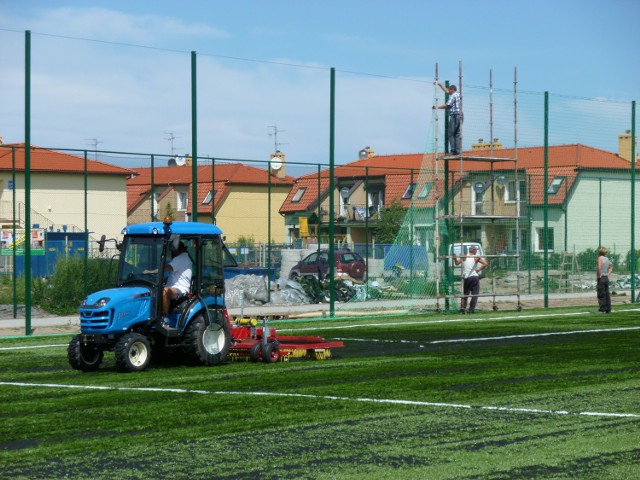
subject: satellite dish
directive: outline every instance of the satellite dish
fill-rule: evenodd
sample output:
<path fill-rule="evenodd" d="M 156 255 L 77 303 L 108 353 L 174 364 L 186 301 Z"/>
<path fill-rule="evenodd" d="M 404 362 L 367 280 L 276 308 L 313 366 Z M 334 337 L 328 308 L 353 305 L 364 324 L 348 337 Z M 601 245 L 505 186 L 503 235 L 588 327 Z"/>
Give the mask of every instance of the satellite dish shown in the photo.
<path fill-rule="evenodd" d="M 346 203 L 347 199 L 348 201 L 350 189 L 347 187 L 342 187 L 340 191 L 340 194 L 343 199 Z"/>
<path fill-rule="evenodd" d="M 177 166 L 184 166 L 186 162 L 185 161 L 185 157 L 183 156 L 178 156 L 180 157 L 176 157 L 175 161 Z"/>
<path fill-rule="evenodd" d="M 174 158 L 170 158 L 168 161 L 168 166 L 172 167 L 177 165 L 176 159 Z"/>
<path fill-rule="evenodd" d="M 278 170 L 283 167 L 281 166 L 283 165 L 281 160 L 279 159 L 275 159 L 278 157 L 274 157 L 274 160 L 272 160 L 270 165 L 272 170 Z"/>

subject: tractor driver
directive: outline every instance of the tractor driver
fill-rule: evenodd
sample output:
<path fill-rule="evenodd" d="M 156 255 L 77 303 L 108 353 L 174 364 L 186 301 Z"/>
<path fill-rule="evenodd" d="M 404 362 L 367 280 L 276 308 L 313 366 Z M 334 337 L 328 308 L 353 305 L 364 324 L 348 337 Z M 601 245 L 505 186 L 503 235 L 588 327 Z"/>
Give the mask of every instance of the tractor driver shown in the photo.
<path fill-rule="evenodd" d="M 165 272 L 170 272 L 165 286 L 163 290 L 162 307 L 163 315 L 167 316 L 169 312 L 170 301 L 179 298 L 180 296 L 188 294 L 191 286 L 192 268 L 192 263 L 186 247 L 184 243 L 180 241 L 178 246 L 173 252 L 173 257 L 171 261 L 165 265 Z"/>

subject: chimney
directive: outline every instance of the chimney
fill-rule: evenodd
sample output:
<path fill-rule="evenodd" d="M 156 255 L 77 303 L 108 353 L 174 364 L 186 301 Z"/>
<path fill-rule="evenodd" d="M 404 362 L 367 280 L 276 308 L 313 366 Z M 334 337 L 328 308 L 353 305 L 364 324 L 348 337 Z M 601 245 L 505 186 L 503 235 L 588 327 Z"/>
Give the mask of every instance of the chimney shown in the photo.
<path fill-rule="evenodd" d="M 619 134 L 618 156 L 630 162 L 632 158 L 631 156 L 632 152 L 632 138 L 630 130 L 626 130 L 625 134 Z M 637 138 L 636 141 L 636 156 L 638 152 L 637 149 Z"/>
<path fill-rule="evenodd" d="M 285 178 L 285 169 L 284 165 L 285 161 L 285 154 L 278 150 L 276 152 L 270 155 L 270 173 L 281 179 Z"/>
<path fill-rule="evenodd" d="M 373 150 L 368 146 L 366 146 L 366 147 L 360 150 L 358 156 L 359 159 L 364 159 L 373 157 L 375 155 L 375 151 Z"/>
<path fill-rule="evenodd" d="M 491 148 L 496 149 L 502 149 L 503 145 L 501 141 L 497 138 L 493 138 L 493 142 L 485 142 L 481 137 L 476 144 L 472 144 L 472 150 L 490 150 Z"/>

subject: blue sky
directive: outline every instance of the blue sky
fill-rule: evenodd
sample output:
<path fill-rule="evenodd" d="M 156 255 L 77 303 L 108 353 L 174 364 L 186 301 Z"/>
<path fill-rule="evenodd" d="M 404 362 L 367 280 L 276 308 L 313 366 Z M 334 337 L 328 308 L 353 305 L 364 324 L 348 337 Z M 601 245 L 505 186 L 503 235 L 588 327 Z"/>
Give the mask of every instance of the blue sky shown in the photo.
<path fill-rule="evenodd" d="M 564 98 L 613 100 L 613 115 L 629 110 L 624 103 L 640 99 L 640 0 L 504 0 L 438 2 L 427 0 L 342 0 L 128 1 L 0 0 L 0 134 L 7 143 L 24 141 L 24 30 L 32 31 L 32 144 L 57 147 L 90 148 L 96 138 L 100 149 L 133 152 L 170 153 L 170 134 L 176 137 L 173 144 L 178 153 L 191 151 L 190 53 L 198 52 L 198 154 L 227 158 L 266 159 L 275 146 L 272 125 L 277 125 L 279 146 L 292 162 L 328 162 L 329 67 L 336 67 L 336 162 L 356 160 L 358 149 L 369 145 L 379 154 L 422 152 L 431 148 L 436 127 L 431 105 L 443 96 L 432 87 L 437 62 L 439 78 L 458 83 L 459 61 L 463 71 L 463 91 L 469 95 L 465 147 L 483 132 L 470 109 L 487 110 L 471 96 L 487 91 L 490 70 L 498 98 L 506 107 L 514 101 L 508 95 L 517 66 L 524 143 L 539 144 L 537 94 L 547 91 Z M 527 130 L 527 112 L 536 112 L 531 127 Z M 562 122 L 573 125 L 575 112 Z M 590 140 L 568 136 L 567 142 Z M 582 115 L 597 117 L 597 108 Z"/>

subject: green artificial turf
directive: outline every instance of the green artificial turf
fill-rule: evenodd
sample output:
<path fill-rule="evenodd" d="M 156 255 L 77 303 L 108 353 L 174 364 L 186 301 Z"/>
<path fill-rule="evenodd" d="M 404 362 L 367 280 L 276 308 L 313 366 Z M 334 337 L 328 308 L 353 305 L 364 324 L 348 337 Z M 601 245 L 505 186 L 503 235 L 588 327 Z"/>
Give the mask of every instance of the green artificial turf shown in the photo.
<path fill-rule="evenodd" d="M 638 478 L 640 449 L 640 313 L 632 310 L 601 316 L 570 309 L 556 311 L 504 312 L 465 316 L 434 315 L 313 322 L 277 322 L 280 334 L 316 334 L 345 341 L 345 348 L 333 350 L 334 358 L 327 361 L 294 360 L 279 364 L 230 363 L 216 367 L 155 364 L 142 373 L 118 373 L 110 353 L 97 373 L 81 373 L 68 367 L 64 336 L 0 339 L 0 478 L 174 479 L 311 478 L 423 479 Z"/>

